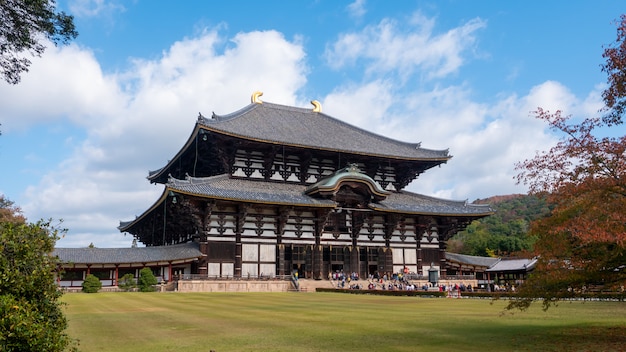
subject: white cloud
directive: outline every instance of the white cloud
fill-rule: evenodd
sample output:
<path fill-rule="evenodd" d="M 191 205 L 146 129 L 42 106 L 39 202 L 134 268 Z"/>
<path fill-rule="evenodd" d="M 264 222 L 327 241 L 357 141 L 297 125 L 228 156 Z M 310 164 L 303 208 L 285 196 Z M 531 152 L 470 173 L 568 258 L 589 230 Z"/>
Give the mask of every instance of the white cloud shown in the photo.
<path fill-rule="evenodd" d="M 129 246 L 132 239 L 116 232 L 120 220 L 131 220 L 135 215 L 139 215 L 153 203 L 163 188 L 159 185 L 150 185 L 145 178 L 148 172 L 162 166 L 177 152 L 192 130 L 199 110 L 209 116 L 214 109 L 216 113 L 229 113 L 248 104 L 250 95 L 254 90 L 265 90 L 267 100 L 293 105 L 296 100 L 296 93 L 306 82 L 305 54 L 299 40 L 289 41 L 276 31 L 241 33 L 232 38 L 230 45 L 222 50 L 223 39 L 214 31 L 206 31 L 201 36 L 176 42 L 157 60 L 137 60 L 129 70 L 119 75 L 105 75 L 90 51 L 76 46 L 61 47 L 47 52 L 44 59 L 33 64 L 33 68 L 16 89 L 6 91 L 10 96 L 0 110 L 2 115 L 10 114 L 12 118 L 6 126 L 25 128 L 44 121 L 51 124 L 69 121 L 84 130 L 86 140 L 74 141 L 75 149 L 72 155 L 43 177 L 40 182 L 27 188 L 21 205 L 29 219 L 48 218 L 63 218 L 69 234 L 59 242 L 59 246 L 85 246 L 92 242 L 97 246 L 106 247 L 126 240 Z"/>
<path fill-rule="evenodd" d="M 323 106 L 328 108 L 332 111 L 334 116 L 361 128 L 369 130 L 374 126 L 381 127 L 390 122 L 387 119 L 386 113 L 392 108 L 393 100 L 391 83 L 383 81 L 374 81 L 361 85 L 349 85 L 344 87 L 340 87 L 328 95 L 323 100 Z"/>
<path fill-rule="evenodd" d="M 366 0 L 355 0 L 355 1 L 351 3 L 347 6 L 347 10 L 350 16 L 354 18 L 360 18 L 364 16 L 366 12 L 365 6 L 366 4 Z"/>
<path fill-rule="evenodd" d="M 152 205 L 163 189 L 161 185 L 150 185 L 146 179 L 147 172 L 163 166 L 182 146 L 192 129 L 199 111 L 206 116 L 229 113 L 248 104 L 252 91 L 264 90 L 263 100 L 289 105 L 301 103 L 298 92 L 306 85 L 309 69 L 301 38 L 288 41 L 277 31 L 243 32 L 226 39 L 216 30 L 204 30 L 199 36 L 177 41 L 156 60 L 136 58 L 129 70 L 116 74 L 104 74 L 91 50 L 74 45 L 49 49 L 41 60 L 36 60 L 20 85 L 10 88 L 0 84 L 0 115 L 4 132 L 30 128 L 44 122 L 53 128 L 67 122 L 83 132 L 84 140 L 71 140 L 68 145 L 74 148 L 68 158 L 28 188 L 20 205 L 31 220 L 42 218 L 63 218 L 70 234 L 59 242 L 59 246 L 86 246 L 93 242 L 97 247 L 129 246 L 133 238 L 117 233 L 118 220 L 131 220 Z M 410 142 L 422 142 L 422 148 L 449 149 L 453 159 L 442 167 L 429 170 L 410 185 L 409 190 L 451 199 L 472 199 L 524 191 L 523 187 L 514 185 L 514 163 L 533 156 L 536 150 L 545 150 L 556 141 L 543 123 L 533 118 L 531 112 L 540 106 L 549 109 L 557 108 L 577 114 L 589 112 L 598 107 L 598 90 L 581 101 L 560 83 L 549 81 L 537 85 L 528 92 L 497 97 L 491 102 L 475 102 L 471 88 L 465 83 L 404 91 L 402 87 L 409 74 L 437 78 L 461 70 L 478 30 L 486 24 L 477 18 L 441 35 L 433 34 L 434 20 L 415 14 L 408 29 L 394 20 L 385 20 L 362 31 L 343 35 L 325 52 L 330 64 L 340 70 L 350 63 L 365 61 L 367 65 L 365 76 L 336 87 L 322 99 L 324 112 L 375 133 Z"/>
<path fill-rule="evenodd" d="M 325 58 L 329 66 L 338 70 L 353 65 L 358 61 L 364 61 L 366 66 L 366 72 L 370 74 L 382 74 L 395 73 L 404 81 L 417 72 L 426 79 L 441 78 L 457 71 L 464 61 L 462 54 L 473 46 L 476 41 L 476 32 L 487 25 L 484 21 L 478 18 L 473 19 L 458 28 L 454 28 L 442 34 L 437 35 L 433 33 L 434 19 L 427 18 L 419 13 L 415 13 L 410 21 L 402 22 L 391 19 L 385 19 L 376 25 L 367 26 L 360 32 L 341 34 L 337 40 L 326 48 Z"/>
<path fill-rule="evenodd" d="M 57 122 L 63 119 L 67 119 L 76 124 L 86 126 L 101 123 L 102 112 L 112 113 L 115 108 L 125 106 L 124 97 L 118 88 L 115 77 L 104 76 L 97 61 L 91 51 L 72 44 L 68 46 L 60 47 L 49 44 L 43 58 L 35 58 L 29 72 L 23 75 L 21 83 L 14 86 L 0 83 L 0 95 L 2 99 L 1 120 L 6 133 L 16 129 L 24 129 L 42 123 Z"/>
<path fill-rule="evenodd" d="M 69 3 L 69 8 L 72 14 L 78 17 L 96 17 L 105 15 L 110 16 L 116 12 L 124 12 L 125 8 L 122 4 L 117 1 L 105 0 L 71 0 Z"/>
<path fill-rule="evenodd" d="M 406 95 L 393 91 L 391 85 L 385 82 L 376 81 L 360 87 L 345 87 L 341 90 L 336 90 L 325 99 L 326 112 L 334 116 L 343 117 L 349 122 L 373 132 L 408 142 L 422 142 L 422 147 L 429 149 L 449 149 L 453 157 L 448 163 L 425 172 L 409 186 L 408 190 L 449 199 L 469 199 L 484 198 L 494 195 L 527 192 L 524 186 L 515 184 L 515 163 L 533 156 L 537 150 L 545 150 L 555 143 L 555 136 L 548 132 L 546 124 L 534 118 L 530 112 L 542 104 L 549 103 L 542 97 L 549 94 L 566 108 L 575 102 L 565 87 L 549 82 L 536 86 L 524 97 L 504 96 L 492 105 L 477 103 L 471 100 L 471 92 L 465 87 L 449 87 L 428 92 L 417 92 Z"/>

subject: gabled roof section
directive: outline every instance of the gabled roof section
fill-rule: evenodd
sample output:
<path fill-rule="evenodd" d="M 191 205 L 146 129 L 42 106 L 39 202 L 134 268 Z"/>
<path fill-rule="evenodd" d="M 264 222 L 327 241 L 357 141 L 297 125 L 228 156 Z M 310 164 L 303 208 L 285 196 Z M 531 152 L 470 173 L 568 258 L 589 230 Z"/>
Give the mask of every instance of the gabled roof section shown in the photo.
<path fill-rule="evenodd" d="M 488 268 L 501 260 L 498 258 L 486 257 L 474 256 L 456 253 L 446 252 L 445 254 L 447 262 L 453 262 L 461 264 L 469 265 L 474 266 Z"/>
<path fill-rule="evenodd" d="M 212 154 L 216 154 L 217 152 L 214 145 L 207 141 L 208 137 L 205 130 L 197 122 L 192 132 L 183 146 L 172 159 L 169 160 L 165 166 L 157 170 L 150 171 L 147 177 L 151 182 L 160 183 L 165 183 L 170 173 L 171 173 L 178 168 L 185 168 L 180 165 L 181 160 L 193 160 L 193 165 L 188 165 L 188 172 L 190 173 L 195 172 L 195 166 L 197 163 L 198 154 L 202 152 L 201 146 L 206 148 L 205 153 Z M 206 176 L 210 176 L 226 172 L 221 165 L 218 163 L 212 165 L 210 175 L 203 175 Z M 205 119 L 200 113 L 198 120 Z"/>
<path fill-rule="evenodd" d="M 323 193 L 333 192 L 339 189 L 344 182 L 357 182 L 366 185 L 374 199 L 379 200 L 385 199 L 390 193 L 382 188 L 377 182 L 367 175 L 360 172 L 357 166 L 354 164 L 337 171 L 331 175 L 308 187 L 305 191 L 306 195 L 322 194 Z"/>
<path fill-rule="evenodd" d="M 144 247 L 130 248 L 55 248 L 52 254 L 59 257 L 61 263 L 80 264 L 121 264 L 146 263 L 192 261 L 202 256 L 197 243 L 190 242 L 182 244 L 167 246 Z"/>
<path fill-rule="evenodd" d="M 500 272 L 523 271 L 525 272 L 533 270 L 537 262 L 537 258 L 532 258 L 530 259 L 502 259 L 485 271 L 490 272 Z"/>
<path fill-rule="evenodd" d="M 471 204 L 466 201 L 449 200 L 427 196 L 406 191 L 393 192 L 384 200 L 377 203 L 370 203 L 369 207 L 375 210 L 382 211 L 396 212 L 429 215 L 468 216 L 466 215 L 482 217 L 494 214 L 494 212 L 488 204 L 482 205 Z"/>
<path fill-rule="evenodd" d="M 166 187 L 161 195 L 150 208 L 143 212 L 140 216 L 136 216 L 135 220 L 127 221 L 120 221 L 120 224 L 117 229 L 121 232 L 125 232 L 135 224 L 139 223 L 143 218 L 149 215 L 153 212 L 158 208 L 163 205 L 163 204 L 169 195 L 169 191 Z"/>
<path fill-rule="evenodd" d="M 314 109 L 309 109 L 287 106 L 264 102 L 254 102 L 238 111 L 225 115 L 213 114 L 212 118 L 199 118 L 198 123 L 208 130 L 223 134 L 266 143 L 331 151 L 335 151 L 403 160 L 425 160 L 446 162 L 450 157 L 447 150 L 432 150 L 421 148 L 419 143 L 407 143 L 381 136 L 359 128 L 332 117 Z"/>

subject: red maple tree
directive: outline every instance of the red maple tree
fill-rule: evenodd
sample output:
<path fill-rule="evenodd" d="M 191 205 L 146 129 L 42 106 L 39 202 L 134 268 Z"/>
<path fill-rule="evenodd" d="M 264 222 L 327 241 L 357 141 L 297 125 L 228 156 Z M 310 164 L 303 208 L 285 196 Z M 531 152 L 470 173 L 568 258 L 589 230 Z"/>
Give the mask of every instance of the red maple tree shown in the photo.
<path fill-rule="evenodd" d="M 603 131 L 612 130 L 623 124 L 623 117 L 626 107 L 626 15 L 622 15 L 618 24 L 618 34 L 616 42 L 606 48 L 603 55 L 607 61 L 601 68 L 608 76 L 608 87 L 602 94 L 605 103 L 604 116 L 587 118 L 576 124 L 570 116 L 564 116 L 560 110 L 553 113 L 540 108 L 534 112 L 537 118 L 546 122 L 552 130 L 564 136 L 554 147 L 516 165 L 518 183 L 528 184 L 530 193 L 544 195 L 553 206 L 553 210 L 549 216 L 534 222 L 531 226 L 531 233 L 539 237 L 534 253 L 539 257 L 537 268 L 521 289 L 520 299 L 512 301 L 508 308 L 527 308 L 536 297 L 542 297 L 545 309 L 560 299 L 577 295 L 586 295 L 599 291 L 623 292 L 626 281 L 626 136 L 614 137 L 601 135 Z"/>

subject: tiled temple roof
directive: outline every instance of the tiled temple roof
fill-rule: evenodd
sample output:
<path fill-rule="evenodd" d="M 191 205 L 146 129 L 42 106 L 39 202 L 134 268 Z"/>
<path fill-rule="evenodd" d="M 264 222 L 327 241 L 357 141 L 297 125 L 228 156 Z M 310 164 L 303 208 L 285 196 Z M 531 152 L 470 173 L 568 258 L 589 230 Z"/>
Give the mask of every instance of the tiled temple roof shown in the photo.
<path fill-rule="evenodd" d="M 242 179 L 231 178 L 227 175 L 212 176 L 214 177 L 200 178 L 189 177 L 185 180 L 171 179 L 166 186 L 170 189 L 185 194 L 195 195 L 226 200 L 240 201 L 258 203 L 281 204 L 305 206 L 334 207 L 335 203 L 331 200 L 319 199 L 310 197 L 304 194 L 305 186 L 296 184 L 258 181 Z"/>
<path fill-rule="evenodd" d="M 170 179 L 167 185 L 167 189 L 186 194 L 204 197 L 247 202 L 296 205 L 303 206 L 336 207 L 336 205 L 332 200 L 320 199 L 308 196 L 305 193 L 307 186 L 296 184 L 283 183 L 231 178 L 225 174 L 206 178 L 197 178 L 189 177 L 185 180 Z M 386 212 L 398 212 L 410 214 L 421 214 L 483 216 L 492 214 L 492 209 L 487 205 L 475 205 L 469 204 L 465 201 L 458 201 L 446 200 L 404 191 L 400 192 L 390 192 L 386 199 L 378 203 L 370 203 L 370 209 Z"/>
<path fill-rule="evenodd" d="M 467 255 L 455 253 L 446 252 L 445 254 L 447 261 L 452 262 L 474 266 L 484 267 L 488 268 L 500 261 L 500 258 L 484 257 Z"/>
<path fill-rule="evenodd" d="M 202 256 L 197 243 L 189 242 L 189 243 L 167 246 L 142 247 L 132 248 L 55 248 L 52 254 L 59 257 L 62 263 L 81 264 L 114 264 L 147 263 L 177 261 L 186 260 L 190 261 Z"/>
<path fill-rule="evenodd" d="M 198 117 L 198 123 L 207 129 L 224 134 L 247 139 L 282 145 L 286 145 L 316 149 L 385 157 L 409 160 L 437 160 L 446 161 L 451 158 L 446 150 L 432 150 L 421 148 L 419 143 L 407 143 L 392 139 L 366 131 L 325 114 L 308 109 L 263 102 L 251 104 L 238 111 L 225 115 L 219 115 L 213 114 L 212 118 Z"/>
<path fill-rule="evenodd" d="M 491 215 L 493 212 L 489 205 L 479 205 L 471 204 L 466 201 L 449 200 L 422 195 L 406 191 L 393 192 L 384 200 L 378 203 L 371 203 L 369 207 L 375 210 L 419 214 L 456 215 L 476 215 L 480 216 Z"/>
<path fill-rule="evenodd" d="M 532 270 L 535 266 L 537 262 L 536 257 L 531 259 L 502 259 L 485 271 L 490 272 L 495 272 L 518 271 L 528 271 Z"/>

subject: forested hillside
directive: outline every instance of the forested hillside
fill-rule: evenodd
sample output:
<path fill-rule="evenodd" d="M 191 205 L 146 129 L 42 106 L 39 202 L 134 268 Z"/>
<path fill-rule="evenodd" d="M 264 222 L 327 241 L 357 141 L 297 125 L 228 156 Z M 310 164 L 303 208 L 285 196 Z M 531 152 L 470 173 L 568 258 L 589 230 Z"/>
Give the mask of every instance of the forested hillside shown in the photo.
<path fill-rule="evenodd" d="M 549 208 L 544 199 L 533 196 L 517 194 L 517 195 L 496 196 L 485 199 L 480 199 L 472 202 L 476 204 L 490 204 L 495 211 L 495 215 L 472 222 L 464 231 L 460 232 L 448 241 L 448 251 L 477 256 L 507 256 L 520 251 L 531 250 L 536 239 L 527 235 L 530 222 L 549 213 Z"/>

